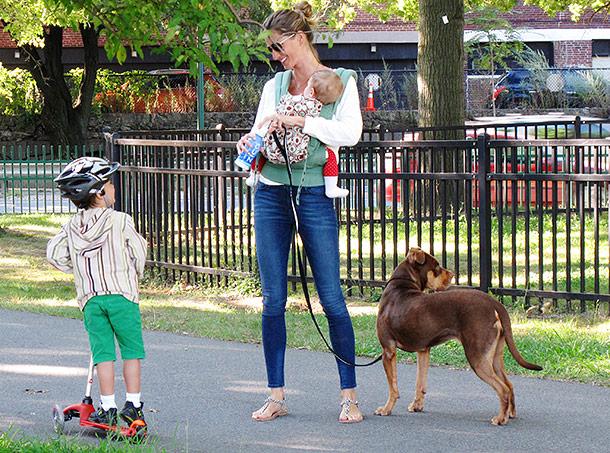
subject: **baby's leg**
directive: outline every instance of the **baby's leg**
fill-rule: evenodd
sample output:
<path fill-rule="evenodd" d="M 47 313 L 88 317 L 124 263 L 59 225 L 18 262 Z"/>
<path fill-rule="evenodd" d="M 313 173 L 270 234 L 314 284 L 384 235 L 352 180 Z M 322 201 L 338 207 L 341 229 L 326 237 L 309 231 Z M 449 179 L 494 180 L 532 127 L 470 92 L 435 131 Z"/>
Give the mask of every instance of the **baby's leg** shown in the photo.
<path fill-rule="evenodd" d="M 323 168 L 323 172 L 325 187 L 325 193 L 328 198 L 341 198 L 345 197 L 349 194 L 349 190 L 338 187 L 338 169 L 337 154 L 333 149 L 326 147 L 327 157 L 327 161 Z"/>
<path fill-rule="evenodd" d="M 248 177 L 245 182 L 250 187 L 254 187 L 258 180 L 258 174 L 260 174 L 265 163 L 267 159 L 261 154 L 259 154 L 256 159 L 253 160 L 251 166 L 250 173 Z"/>

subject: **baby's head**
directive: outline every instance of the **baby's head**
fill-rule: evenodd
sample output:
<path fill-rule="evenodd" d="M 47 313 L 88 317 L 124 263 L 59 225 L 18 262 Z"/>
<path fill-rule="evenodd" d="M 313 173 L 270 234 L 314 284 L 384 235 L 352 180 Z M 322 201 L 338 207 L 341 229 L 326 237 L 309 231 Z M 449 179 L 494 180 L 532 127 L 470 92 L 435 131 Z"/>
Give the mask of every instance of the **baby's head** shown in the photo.
<path fill-rule="evenodd" d="M 319 70 L 312 74 L 304 91 L 305 96 L 312 97 L 320 101 L 324 105 L 335 102 L 341 96 L 344 87 L 340 77 L 332 70 Z"/>

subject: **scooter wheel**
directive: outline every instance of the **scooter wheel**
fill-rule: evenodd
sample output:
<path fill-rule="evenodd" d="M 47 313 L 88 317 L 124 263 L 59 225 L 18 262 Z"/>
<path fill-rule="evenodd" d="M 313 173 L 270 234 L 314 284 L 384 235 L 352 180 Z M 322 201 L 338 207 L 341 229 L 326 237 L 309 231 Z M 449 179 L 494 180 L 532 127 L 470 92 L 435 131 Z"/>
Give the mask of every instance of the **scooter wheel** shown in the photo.
<path fill-rule="evenodd" d="M 54 431 L 58 434 L 62 435 L 64 431 L 65 421 L 65 417 L 62 409 L 56 404 L 52 407 L 52 414 L 54 427 Z"/>

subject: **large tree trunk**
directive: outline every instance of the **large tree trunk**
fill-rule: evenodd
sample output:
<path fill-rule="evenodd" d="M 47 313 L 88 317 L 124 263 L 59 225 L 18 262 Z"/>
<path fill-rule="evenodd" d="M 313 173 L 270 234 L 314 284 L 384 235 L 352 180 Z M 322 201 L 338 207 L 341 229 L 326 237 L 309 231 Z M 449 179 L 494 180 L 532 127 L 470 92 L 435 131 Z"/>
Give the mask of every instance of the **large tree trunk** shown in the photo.
<path fill-rule="evenodd" d="M 418 88 L 418 99 L 419 125 L 423 127 L 433 127 L 464 126 L 465 106 L 464 79 L 464 0 L 419 0 Z M 457 215 L 463 202 L 454 203 L 454 194 L 458 192 L 458 199 L 463 199 L 461 185 L 441 181 L 437 182 L 431 181 L 424 183 L 424 209 L 430 217 L 437 217 L 441 208 L 442 195 L 449 215 Z M 445 149 L 439 152 L 431 152 L 428 156 L 427 168 L 432 172 L 456 172 L 462 166 L 460 150 Z M 449 131 L 441 130 L 433 134 L 436 139 L 464 139 L 464 133 L 460 130 Z M 455 158 L 455 152 L 458 156 L 457 168 Z M 429 196 L 434 192 L 434 200 Z M 434 185 L 432 192 L 429 185 Z"/>
<path fill-rule="evenodd" d="M 464 95 L 464 46 L 463 42 L 464 22 L 464 0 L 419 0 L 418 86 L 419 125 L 435 127 L 463 125 L 465 104 Z M 448 24 L 444 23 L 443 16 L 447 16 Z"/>
<path fill-rule="evenodd" d="M 82 81 L 79 87 L 77 96 L 74 101 L 64 76 L 65 70 L 62 60 L 62 43 L 63 31 L 61 27 L 51 26 L 46 28 L 44 37 L 45 47 L 40 49 L 30 45 L 26 45 L 22 47 L 29 70 L 42 94 L 44 103 L 41 117 L 41 121 L 48 139 L 55 144 L 70 145 L 79 145 L 87 143 L 87 130 L 95 86 L 95 82 L 99 61 L 97 44 L 99 33 L 93 26 L 81 24 L 79 28 L 83 40 L 84 56 L 84 72 Z"/>

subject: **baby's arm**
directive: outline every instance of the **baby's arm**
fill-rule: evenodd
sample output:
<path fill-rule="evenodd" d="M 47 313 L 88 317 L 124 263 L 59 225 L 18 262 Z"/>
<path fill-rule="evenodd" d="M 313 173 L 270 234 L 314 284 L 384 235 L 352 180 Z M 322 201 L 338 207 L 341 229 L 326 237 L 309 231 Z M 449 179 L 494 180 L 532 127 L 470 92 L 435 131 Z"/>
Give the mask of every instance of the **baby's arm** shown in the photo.
<path fill-rule="evenodd" d="M 70 252 L 68 244 L 68 237 L 64 227 L 63 226 L 60 232 L 48 242 L 47 249 L 47 261 L 61 271 L 67 273 L 73 273 L 73 267 L 70 255 Z"/>

